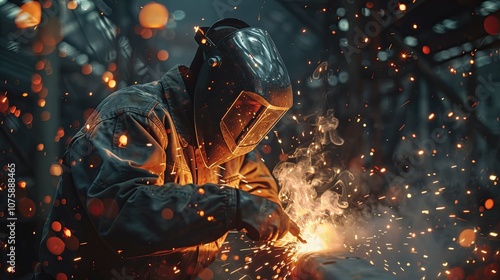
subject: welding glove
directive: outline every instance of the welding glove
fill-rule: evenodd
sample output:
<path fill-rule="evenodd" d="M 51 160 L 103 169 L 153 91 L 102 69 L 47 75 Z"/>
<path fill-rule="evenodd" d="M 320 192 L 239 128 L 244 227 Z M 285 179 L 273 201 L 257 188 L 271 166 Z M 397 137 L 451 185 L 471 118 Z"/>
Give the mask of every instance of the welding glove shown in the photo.
<path fill-rule="evenodd" d="M 268 199 L 253 195 L 243 191 L 237 191 L 238 196 L 237 217 L 237 228 L 240 230 L 244 228 L 247 232 L 247 236 L 254 241 L 273 241 L 282 238 L 289 230 L 291 224 L 295 228 L 296 226 L 289 218 L 280 205 Z"/>

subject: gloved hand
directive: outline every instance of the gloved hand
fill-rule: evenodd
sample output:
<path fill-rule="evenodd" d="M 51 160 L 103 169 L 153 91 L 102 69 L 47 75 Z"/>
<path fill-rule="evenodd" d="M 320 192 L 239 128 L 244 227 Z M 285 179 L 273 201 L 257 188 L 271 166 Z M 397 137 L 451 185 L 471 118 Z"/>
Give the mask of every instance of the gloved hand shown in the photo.
<path fill-rule="evenodd" d="M 237 217 L 237 227 L 240 231 L 243 227 L 247 232 L 247 236 L 254 241 L 272 241 L 280 239 L 289 231 L 298 235 L 300 231 L 296 224 L 291 221 L 280 205 L 268 199 L 253 195 L 243 191 L 237 191 L 238 196 Z"/>

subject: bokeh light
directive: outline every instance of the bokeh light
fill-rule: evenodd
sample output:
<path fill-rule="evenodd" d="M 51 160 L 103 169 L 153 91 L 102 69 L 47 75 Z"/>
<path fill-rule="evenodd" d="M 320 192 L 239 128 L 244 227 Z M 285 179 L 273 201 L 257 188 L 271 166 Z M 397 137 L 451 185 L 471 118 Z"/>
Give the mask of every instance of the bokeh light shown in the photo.
<path fill-rule="evenodd" d="M 42 112 L 41 112 L 40 116 L 40 120 L 44 122 L 49 120 L 51 116 L 50 112 L 48 111 L 44 111 Z M 45 100 L 43 100 L 43 106 L 40 107 L 43 107 L 45 106 Z"/>
<path fill-rule="evenodd" d="M 75 0 L 70 0 L 69 2 L 68 0 L 67 7 L 67 8 L 71 10 L 75 10 L 78 6 L 78 2 Z"/>
<path fill-rule="evenodd" d="M 57 45 L 62 41 L 64 37 L 63 28 L 59 19 L 54 17 L 55 18 L 48 18 L 46 22 L 45 20 L 43 28 L 40 28 L 38 32 L 39 32 L 37 38 L 39 39 L 33 45 L 33 50 L 37 53 L 43 55 L 49 54 L 56 50 Z"/>
<path fill-rule="evenodd" d="M 45 195 L 43 199 L 43 201 L 46 205 L 47 204 L 51 203 L 52 199 L 53 198 L 49 195 Z"/>
<path fill-rule="evenodd" d="M 472 229 L 464 229 L 460 234 L 458 239 L 458 243 L 463 247 L 469 247 L 475 243 L 476 239 L 476 232 Z"/>
<path fill-rule="evenodd" d="M 163 61 L 164 61 L 168 60 L 169 56 L 169 54 L 167 50 L 159 50 L 157 54 L 157 56 L 158 60 Z"/>
<path fill-rule="evenodd" d="M 61 165 L 59 164 L 52 164 L 50 167 L 49 171 L 52 176 L 60 176 L 62 174 L 63 170 Z"/>
<path fill-rule="evenodd" d="M 87 75 L 91 74 L 92 72 L 92 65 L 88 64 L 86 64 L 82 66 L 82 74 Z"/>
<path fill-rule="evenodd" d="M 114 78 L 114 77 L 113 73 L 109 71 L 105 71 L 102 75 L 102 80 L 106 83 L 107 83 Z"/>
<path fill-rule="evenodd" d="M 489 210 L 493 208 L 494 204 L 494 200 L 490 198 L 486 200 L 484 204 L 484 207 Z"/>
<path fill-rule="evenodd" d="M 430 47 L 425 45 L 425 46 L 422 47 L 422 52 L 425 54 L 430 54 Z"/>
<path fill-rule="evenodd" d="M 103 201 L 97 198 L 92 198 L 88 200 L 87 205 L 88 210 L 91 215 L 95 217 L 100 217 L 104 210 L 104 206 Z"/>
<path fill-rule="evenodd" d="M 201 280 L 209 280 L 214 278 L 214 274 L 212 270 L 209 268 L 205 268 L 203 269 L 202 269 L 198 276 Z"/>
<path fill-rule="evenodd" d="M 54 237 L 49 237 L 46 242 L 46 246 L 49 252 L 57 256 L 61 255 L 64 252 L 65 248 L 65 244 L 60 238 L 53 236 Z"/>
<path fill-rule="evenodd" d="M 447 277 L 448 280 L 461 280 L 465 279 L 465 274 L 464 270 L 460 267 L 455 267 L 451 269 L 450 269 L 448 274 Z"/>
<path fill-rule="evenodd" d="M 497 16 L 493 15 L 488 15 L 484 20 L 484 28 L 487 33 L 491 35 L 495 35 L 499 33 L 500 31 L 500 21 Z"/>
<path fill-rule="evenodd" d="M 6 113 L 9 107 L 9 104 L 8 97 L 4 95 L 2 97 L 0 94 L 0 113 Z"/>
<path fill-rule="evenodd" d="M 36 206 L 33 200 L 29 198 L 25 197 L 21 198 L 20 198 L 18 202 L 18 208 L 19 212 L 22 216 L 26 218 L 30 218 L 34 216 L 36 212 Z"/>
<path fill-rule="evenodd" d="M 139 15 L 139 22 L 142 27 L 147 28 L 164 28 L 168 21 L 168 11 L 166 7 L 159 3 L 152 2 L 147 4 L 140 10 Z"/>
<path fill-rule="evenodd" d="M 162 210 L 161 215 L 163 219 L 168 220 L 172 219 L 173 217 L 173 211 L 171 209 L 167 208 L 166 208 Z"/>
<path fill-rule="evenodd" d="M 58 232 L 61 231 L 62 227 L 61 223 L 57 221 L 54 221 L 51 225 L 51 227 L 54 232 Z"/>
<path fill-rule="evenodd" d="M 19 11 L 15 18 L 15 23 L 18 28 L 26 28 L 33 27 L 39 24 L 41 20 L 42 11 L 40 3 L 36 1 L 28 1 L 21 6 Z"/>
<path fill-rule="evenodd" d="M 66 280 L 68 279 L 66 274 L 62 273 L 58 273 L 56 276 L 56 280 Z M 70 2 L 72 2 L 71 0 Z"/>
<path fill-rule="evenodd" d="M 111 80 L 108 82 L 108 86 L 111 88 L 115 88 L 116 86 L 116 80 Z"/>
<path fill-rule="evenodd" d="M 28 112 L 28 113 L 23 114 L 22 119 L 22 120 L 24 124 L 29 125 L 31 124 L 33 120 L 33 116 L 32 114 Z"/>

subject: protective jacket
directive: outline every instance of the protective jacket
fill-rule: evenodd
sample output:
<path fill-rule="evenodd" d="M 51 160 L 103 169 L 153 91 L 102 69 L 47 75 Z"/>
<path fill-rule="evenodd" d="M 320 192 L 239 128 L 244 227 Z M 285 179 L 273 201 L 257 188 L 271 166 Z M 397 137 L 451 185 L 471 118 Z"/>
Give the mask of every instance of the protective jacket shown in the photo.
<path fill-rule="evenodd" d="M 63 174 L 58 186 L 54 204 L 44 228 L 40 251 L 40 260 L 46 277 L 57 278 L 60 273 L 71 279 L 189 279 L 213 261 L 228 231 L 235 228 L 237 188 L 277 202 L 277 186 L 271 174 L 257 154 L 252 152 L 210 169 L 205 167 L 195 140 L 192 104 L 180 74 L 188 69 L 183 66 L 177 66 L 165 74 L 159 81 L 125 88 L 110 95 L 99 105 L 70 143 L 63 159 Z"/>

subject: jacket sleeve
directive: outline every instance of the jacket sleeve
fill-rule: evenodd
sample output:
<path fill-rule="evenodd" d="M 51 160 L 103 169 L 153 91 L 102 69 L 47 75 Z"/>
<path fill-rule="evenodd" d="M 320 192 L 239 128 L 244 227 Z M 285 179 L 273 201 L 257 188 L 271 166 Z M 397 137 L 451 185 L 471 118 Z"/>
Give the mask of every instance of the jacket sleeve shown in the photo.
<path fill-rule="evenodd" d="M 252 151 L 244 156 L 242 166 L 241 164 L 240 173 L 244 178 L 240 182 L 239 189 L 244 190 L 252 194 L 269 199 L 279 204 L 280 204 L 278 196 L 278 187 L 275 179 L 267 167 L 262 160 L 260 154 L 256 151 Z"/>
<path fill-rule="evenodd" d="M 74 141 L 70 149 L 73 178 L 83 204 L 99 236 L 113 249 L 125 257 L 132 257 L 158 253 L 184 247 L 196 246 L 216 240 L 232 229 L 236 211 L 236 190 L 215 184 L 196 185 L 192 184 L 182 186 L 171 182 L 163 182 L 163 174 L 166 168 L 165 164 L 167 140 L 167 133 L 158 118 L 128 112 L 100 122 Z"/>

